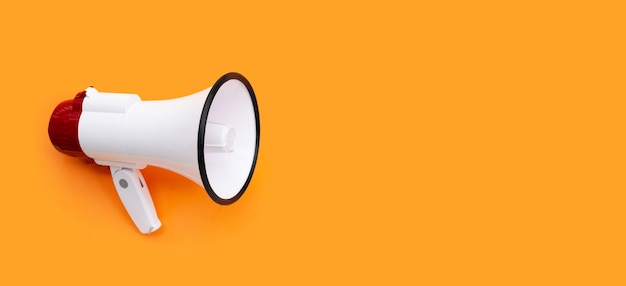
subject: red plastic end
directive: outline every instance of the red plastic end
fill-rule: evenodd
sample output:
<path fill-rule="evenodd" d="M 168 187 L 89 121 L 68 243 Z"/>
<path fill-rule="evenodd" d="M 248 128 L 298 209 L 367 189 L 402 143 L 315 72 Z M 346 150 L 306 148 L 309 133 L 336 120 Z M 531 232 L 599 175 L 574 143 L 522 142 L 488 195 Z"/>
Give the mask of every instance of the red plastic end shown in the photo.
<path fill-rule="evenodd" d="M 48 130 L 49 137 L 54 147 L 62 153 L 70 156 L 83 158 L 89 161 L 94 161 L 86 155 L 80 146 L 78 135 L 78 125 L 81 113 L 82 113 L 82 105 L 84 98 L 86 95 L 86 91 L 82 91 L 75 96 L 74 100 L 69 100 L 61 102 L 55 109 L 52 114 L 50 120 Z"/>

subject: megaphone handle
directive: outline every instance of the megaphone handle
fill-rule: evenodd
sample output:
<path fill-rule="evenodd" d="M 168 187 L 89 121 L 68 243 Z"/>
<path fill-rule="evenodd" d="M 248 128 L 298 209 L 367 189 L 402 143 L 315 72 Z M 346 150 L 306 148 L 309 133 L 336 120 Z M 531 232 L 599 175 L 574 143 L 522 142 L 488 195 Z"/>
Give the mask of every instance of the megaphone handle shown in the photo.
<path fill-rule="evenodd" d="M 112 175 L 115 187 L 120 198 L 129 215 L 141 233 L 148 234 L 153 232 L 160 228 L 161 224 L 156 212 L 150 193 L 140 170 L 127 168 L 110 166 L 110 170 Z"/>

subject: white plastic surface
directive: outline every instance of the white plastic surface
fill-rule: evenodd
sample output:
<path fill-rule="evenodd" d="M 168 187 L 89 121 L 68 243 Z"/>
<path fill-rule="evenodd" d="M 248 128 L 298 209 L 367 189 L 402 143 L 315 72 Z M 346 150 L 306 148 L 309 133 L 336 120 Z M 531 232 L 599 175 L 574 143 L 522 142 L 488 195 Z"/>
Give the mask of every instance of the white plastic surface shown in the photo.
<path fill-rule="evenodd" d="M 207 122 L 205 130 L 204 152 L 232 152 L 236 137 L 236 133 L 234 129 L 227 125 L 217 123 Z"/>
<path fill-rule="evenodd" d="M 150 194 L 148 188 L 142 175 L 138 170 L 125 168 L 114 167 L 110 167 L 111 172 L 116 190 L 123 204 L 131 218 L 140 232 L 144 234 L 152 233 L 161 227 L 161 223 L 158 217 Z"/>
<path fill-rule="evenodd" d="M 219 197 L 226 200 L 233 198 L 241 191 L 250 174 L 256 149 L 256 118 L 253 104 L 248 90 L 244 84 L 238 80 L 232 79 L 222 84 L 216 93 L 209 110 L 205 126 L 200 126 L 201 114 L 211 87 L 188 96 L 167 100 L 142 101 L 136 94 L 108 93 L 100 92 L 93 88 L 88 87 L 78 127 L 79 142 L 83 151 L 99 165 L 110 166 L 117 191 L 129 214 L 142 233 L 149 233 L 159 228 L 160 224 L 147 188 L 138 170 L 150 165 L 168 169 L 184 176 L 204 187 L 199 164 L 199 150 L 204 154 L 206 175 L 212 190 Z M 198 138 L 199 128 L 205 128 L 204 146 L 198 147 Z M 119 183 L 122 178 L 130 184 L 124 189 Z"/>
<path fill-rule="evenodd" d="M 205 126 L 204 146 L 198 149 L 198 135 L 202 111 L 211 87 L 188 96 L 166 100 L 142 101 L 136 94 L 110 93 L 100 92 L 93 88 L 88 88 L 78 126 L 78 137 L 82 150 L 99 165 L 132 169 L 141 169 L 149 165 L 165 168 L 187 177 L 204 188 L 199 163 L 199 149 L 204 156 L 206 175 L 212 190 L 217 196 L 225 200 L 233 198 L 241 191 L 247 180 L 254 161 L 256 146 L 256 120 L 254 108 L 248 89 L 240 80 L 232 79 L 222 84 L 216 92 L 210 107 Z"/>
<path fill-rule="evenodd" d="M 88 93 L 83 102 L 83 110 L 79 123 L 79 140 L 81 147 L 87 156 L 94 159 L 97 164 L 109 166 L 121 166 L 140 169 L 150 165 L 168 169 L 184 176 L 203 186 L 198 165 L 198 150 L 197 141 L 201 111 L 210 88 L 189 96 L 166 100 L 144 101 L 120 100 L 120 98 L 128 98 L 134 95 L 94 92 Z M 109 106 L 109 111 L 105 111 L 100 107 L 95 107 L 96 103 L 105 106 Z M 119 104 L 124 106 L 112 107 L 113 103 Z M 125 109 L 123 113 L 118 112 Z"/>
<path fill-rule="evenodd" d="M 79 123 L 79 141 L 83 151 L 101 165 L 141 169 L 148 165 L 164 168 L 180 174 L 203 186 L 198 160 L 198 131 L 202 110 L 211 87 L 188 96 L 167 100 L 141 101 L 135 94 L 107 93 L 99 92 L 93 88 L 87 89 L 87 95 L 83 102 L 83 110 Z M 206 175 L 215 194 L 222 199 L 231 199 L 240 192 L 247 179 L 253 163 L 256 147 L 256 121 L 254 109 L 249 93 L 244 84 L 237 80 L 231 79 L 223 84 L 216 93 L 208 113 L 207 122 L 205 126 L 204 151 Z"/>
<path fill-rule="evenodd" d="M 243 83 L 235 79 L 231 79 L 223 84 L 216 93 L 208 113 L 207 122 L 228 124 L 236 133 L 231 152 L 214 152 L 212 147 L 206 147 L 206 142 L 210 141 L 209 138 L 205 138 L 205 147 L 204 151 L 206 175 L 215 194 L 222 199 L 231 199 L 240 192 L 248 178 L 254 159 L 256 148 L 256 118 L 253 104 L 248 90 Z M 205 137 L 208 137 L 211 126 L 207 123 Z"/>

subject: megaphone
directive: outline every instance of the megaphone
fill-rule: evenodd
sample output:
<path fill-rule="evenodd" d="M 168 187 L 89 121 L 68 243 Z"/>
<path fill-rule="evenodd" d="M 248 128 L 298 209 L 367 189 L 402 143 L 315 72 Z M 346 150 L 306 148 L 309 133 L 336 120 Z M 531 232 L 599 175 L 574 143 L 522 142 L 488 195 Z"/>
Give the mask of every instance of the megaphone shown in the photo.
<path fill-rule="evenodd" d="M 58 151 L 67 155 L 83 158 L 98 165 L 109 167 L 117 193 L 132 220 L 141 233 L 146 234 L 156 231 L 161 225 L 146 183 L 139 170 L 149 165 L 160 167 L 178 173 L 203 187 L 211 198 L 218 204 L 227 205 L 237 201 L 243 194 L 250 182 L 255 168 L 259 149 L 260 127 L 258 107 L 254 91 L 246 78 L 237 73 L 228 73 L 219 78 L 213 86 L 188 96 L 166 100 L 143 101 L 135 94 L 101 92 L 91 87 L 77 94 L 73 100 L 64 101 L 55 108 L 50 119 L 48 131 L 51 142 Z"/>

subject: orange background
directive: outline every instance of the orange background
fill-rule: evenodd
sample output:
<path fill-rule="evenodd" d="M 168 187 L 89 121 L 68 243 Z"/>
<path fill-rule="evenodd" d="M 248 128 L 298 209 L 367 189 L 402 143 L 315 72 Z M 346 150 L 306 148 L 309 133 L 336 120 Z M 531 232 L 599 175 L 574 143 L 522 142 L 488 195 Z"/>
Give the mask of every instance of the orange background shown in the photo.
<path fill-rule="evenodd" d="M 125 1 L 52 1 L 47 2 L 15 1 L 0 4 L 0 93 L 2 97 L 2 194 L 0 198 L 0 284 L 114 284 L 121 283 L 180 285 L 262 284 L 563 285 L 622 285 L 626 284 L 625 240 L 625 76 L 625 8 L 610 2 L 481 1 L 369 2 L 217 1 L 200 4 L 180 0 L 167 4 Z M 174 173 L 148 166 L 144 173 L 164 227 L 149 237 L 138 233 L 119 201 L 106 168 L 91 167 L 57 152 L 49 142 L 46 125 L 54 107 L 91 84 L 102 91 L 137 93 L 146 100 L 180 97 L 212 85 L 219 76 L 234 70 L 248 77 L 258 97 L 261 116 L 261 145 L 256 174 L 243 198 L 227 208 L 213 203 L 202 188 Z"/>

